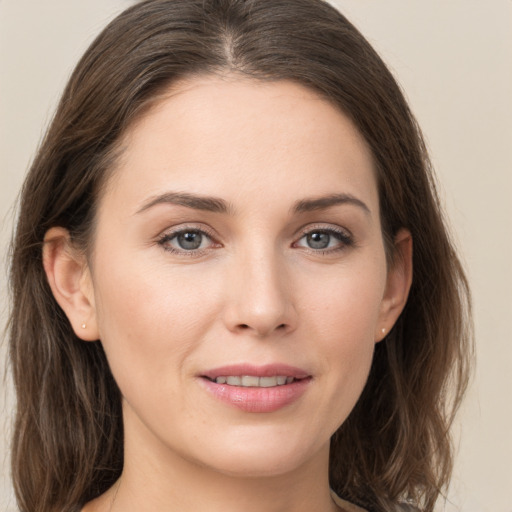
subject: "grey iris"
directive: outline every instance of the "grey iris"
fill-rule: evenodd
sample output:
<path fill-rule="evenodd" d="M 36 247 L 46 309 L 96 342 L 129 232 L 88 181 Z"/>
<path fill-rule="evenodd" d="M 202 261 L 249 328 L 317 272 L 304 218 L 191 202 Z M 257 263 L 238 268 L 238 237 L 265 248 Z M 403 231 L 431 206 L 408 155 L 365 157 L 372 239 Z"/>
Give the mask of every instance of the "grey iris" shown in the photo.
<path fill-rule="evenodd" d="M 321 232 L 314 232 L 307 235 L 307 242 L 309 247 L 316 249 L 324 249 L 328 247 L 330 240 L 330 234 Z"/>
<path fill-rule="evenodd" d="M 199 248 L 202 242 L 202 234 L 198 232 L 185 232 L 177 236 L 177 241 L 179 245 L 182 249 L 193 250 Z"/>

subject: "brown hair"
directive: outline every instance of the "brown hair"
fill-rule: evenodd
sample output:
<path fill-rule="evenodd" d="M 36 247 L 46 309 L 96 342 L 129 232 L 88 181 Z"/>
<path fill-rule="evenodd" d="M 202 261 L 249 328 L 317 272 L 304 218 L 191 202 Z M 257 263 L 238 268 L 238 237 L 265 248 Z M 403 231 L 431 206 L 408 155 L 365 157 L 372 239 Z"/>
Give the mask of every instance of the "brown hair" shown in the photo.
<path fill-rule="evenodd" d="M 76 67 L 24 184 L 19 220 L 13 242 L 11 274 L 12 312 L 10 322 L 10 356 L 18 401 L 12 450 L 12 472 L 17 499 L 22 512 L 65 511 L 84 503 L 107 490 L 120 475 L 123 464 L 123 434 L 120 393 L 112 377 L 100 341 L 86 344 L 77 338 L 52 295 L 42 267 L 42 247 L 45 231 L 54 226 L 64 226 L 85 249 L 92 233 L 98 195 L 116 156 L 116 144 L 125 130 L 165 88 L 177 80 L 199 74 L 227 71 L 260 80 L 292 80 L 312 89 L 329 100 L 351 118 L 373 151 L 379 189 L 383 232 L 392 257 L 392 239 L 400 227 L 409 228 L 414 240 L 414 278 L 406 308 L 385 341 L 377 345 L 369 380 L 353 412 L 331 439 L 330 485 L 341 496 L 370 510 L 386 510 L 405 499 L 430 512 L 450 477 L 452 462 L 448 430 L 466 385 L 471 344 L 469 291 L 466 280 L 445 227 L 422 135 L 394 78 L 363 36 L 334 8 L 320 0 L 146 0 L 124 11 L 97 37 Z"/>

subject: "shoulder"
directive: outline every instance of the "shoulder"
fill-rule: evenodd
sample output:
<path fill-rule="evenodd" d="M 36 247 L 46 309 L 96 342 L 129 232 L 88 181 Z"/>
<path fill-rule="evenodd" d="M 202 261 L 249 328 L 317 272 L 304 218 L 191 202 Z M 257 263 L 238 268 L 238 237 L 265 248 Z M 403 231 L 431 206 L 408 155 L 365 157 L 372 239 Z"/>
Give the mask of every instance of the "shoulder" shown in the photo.
<path fill-rule="evenodd" d="M 331 490 L 331 495 L 333 500 L 337 506 L 341 508 L 343 512 L 368 512 L 363 509 L 362 508 L 342 499 L 338 496 L 332 491 Z"/>
<path fill-rule="evenodd" d="M 399 504 L 401 505 L 397 505 L 396 512 L 422 512 L 418 508 L 408 504 Z"/>
<path fill-rule="evenodd" d="M 345 512 L 369 512 L 364 509 L 347 501 L 342 499 L 333 492 L 331 492 L 332 498 L 335 503 Z M 421 512 L 418 508 L 408 504 L 399 504 L 393 509 L 388 512 Z"/>

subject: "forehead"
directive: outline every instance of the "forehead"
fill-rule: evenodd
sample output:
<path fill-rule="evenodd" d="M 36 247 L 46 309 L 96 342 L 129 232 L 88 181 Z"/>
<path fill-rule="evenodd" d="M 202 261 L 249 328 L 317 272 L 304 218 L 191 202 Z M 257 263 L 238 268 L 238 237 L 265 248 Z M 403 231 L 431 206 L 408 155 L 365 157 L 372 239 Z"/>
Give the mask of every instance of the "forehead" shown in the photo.
<path fill-rule="evenodd" d="M 338 109 L 315 92 L 301 85 L 288 81 L 266 82 L 229 77 L 206 76 L 179 82 L 164 92 L 145 114 L 128 129 L 121 143 L 122 152 L 106 195 L 121 196 L 124 203 L 142 201 L 144 196 L 160 193 L 165 189 L 242 198 L 247 195 L 280 189 L 283 201 L 290 195 L 308 195 L 323 194 L 343 186 L 342 192 L 370 195 L 365 201 L 378 200 L 371 152 L 352 122 Z"/>

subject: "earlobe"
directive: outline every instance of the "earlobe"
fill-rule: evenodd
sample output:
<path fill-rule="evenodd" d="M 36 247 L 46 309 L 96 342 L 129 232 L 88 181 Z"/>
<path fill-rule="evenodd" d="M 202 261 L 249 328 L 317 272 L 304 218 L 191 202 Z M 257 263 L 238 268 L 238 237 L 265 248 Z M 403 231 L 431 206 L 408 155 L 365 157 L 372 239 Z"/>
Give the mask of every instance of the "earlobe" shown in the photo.
<path fill-rule="evenodd" d="M 388 272 L 385 292 L 381 303 L 381 307 L 375 340 L 377 342 L 381 341 L 390 331 L 400 315 L 406 304 L 412 282 L 413 264 L 413 241 L 410 231 L 401 228 L 395 237 L 394 244 L 394 256 Z"/>
<path fill-rule="evenodd" d="M 96 341 L 99 337 L 93 291 L 90 273 L 84 256 L 73 247 L 71 243 L 69 233 L 66 229 L 59 227 L 53 227 L 46 233 L 43 248 L 43 266 L 52 292 L 56 300 L 66 315 L 76 335 L 85 341 Z"/>

